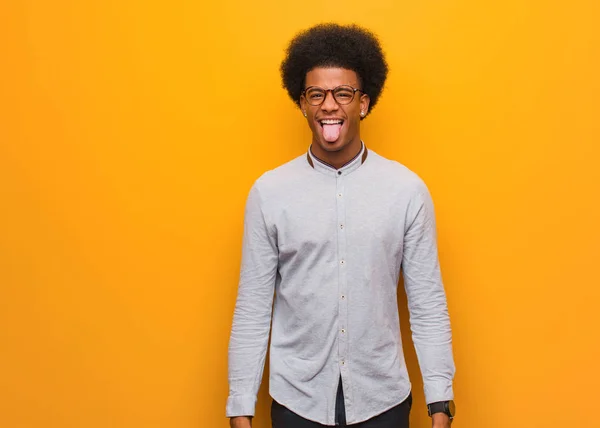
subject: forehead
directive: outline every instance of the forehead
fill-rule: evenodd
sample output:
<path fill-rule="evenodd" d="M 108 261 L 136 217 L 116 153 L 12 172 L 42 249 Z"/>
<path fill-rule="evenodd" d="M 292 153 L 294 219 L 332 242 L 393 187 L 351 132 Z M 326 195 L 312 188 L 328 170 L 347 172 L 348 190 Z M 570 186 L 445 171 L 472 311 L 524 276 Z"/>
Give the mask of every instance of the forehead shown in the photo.
<path fill-rule="evenodd" d="M 350 85 L 354 87 L 358 87 L 358 75 L 352 70 L 341 68 L 332 68 L 318 67 L 307 72 L 306 77 L 305 87 L 312 86 L 319 86 L 327 89 L 342 85 Z"/>

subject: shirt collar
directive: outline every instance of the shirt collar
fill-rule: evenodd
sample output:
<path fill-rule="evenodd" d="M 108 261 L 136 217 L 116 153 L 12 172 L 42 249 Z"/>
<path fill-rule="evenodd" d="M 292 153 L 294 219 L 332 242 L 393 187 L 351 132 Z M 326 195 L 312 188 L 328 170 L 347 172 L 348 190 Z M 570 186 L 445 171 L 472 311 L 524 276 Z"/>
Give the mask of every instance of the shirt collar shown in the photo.
<path fill-rule="evenodd" d="M 338 169 L 324 161 L 319 159 L 311 151 L 312 143 L 307 152 L 307 160 L 310 166 L 316 170 L 325 174 L 334 176 L 341 175 L 346 175 L 355 170 L 362 165 L 366 159 L 368 151 L 363 141 L 361 139 L 361 149 L 358 154 L 345 164 Z"/>

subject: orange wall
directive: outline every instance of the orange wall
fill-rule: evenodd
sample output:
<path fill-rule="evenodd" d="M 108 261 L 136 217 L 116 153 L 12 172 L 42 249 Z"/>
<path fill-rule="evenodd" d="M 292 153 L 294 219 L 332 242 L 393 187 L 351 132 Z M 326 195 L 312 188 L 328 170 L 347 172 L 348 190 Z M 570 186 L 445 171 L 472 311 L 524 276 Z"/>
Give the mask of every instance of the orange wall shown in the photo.
<path fill-rule="evenodd" d="M 1 1 L 0 7 L 0 426 L 10 428 L 144 428 L 225 427 L 227 345 L 239 272 L 243 207 L 249 186 L 261 173 L 302 153 L 309 143 L 309 129 L 280 86 L 278 68 L 286 42 L 299 30 L 321 21 L 359 22 L 379 33 L 392 70 L 382 100 L 363 126 L 364 140 L 374 151 L 407 164 L 427 181 L 437 208 L 441 260 L 455 336 L 457 427 L 596 427 L 600 352 L 598 342 L 600 283 L 597 267 L 600 250 L 600 78 L 600 7 L 597 0 L 414 1 L 280 2 L 246 2 L 140 1 Z M 408 349 L 410 369 L 416 393 L 413 427 L 429 427 L 414 350 Z M 255 427 L 268 427 L 267 381 L 263 382 Z"/>

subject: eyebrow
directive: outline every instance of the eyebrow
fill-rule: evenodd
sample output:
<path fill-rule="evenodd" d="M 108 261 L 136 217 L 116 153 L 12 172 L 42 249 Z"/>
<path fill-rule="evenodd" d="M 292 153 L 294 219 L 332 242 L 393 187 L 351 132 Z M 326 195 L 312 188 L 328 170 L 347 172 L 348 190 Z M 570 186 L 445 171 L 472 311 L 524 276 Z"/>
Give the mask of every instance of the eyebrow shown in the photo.
<path fill-rule="evenodd" d="M 312 85 L 305 84 L 304 89 L 305 89 L 312 86 L 313 87 L 319 87 L 323 89 L 334 89 L 334 88 L 339 86 L 346 85 L 351 86 L 355 88 L 359 88 L 360 85 L 359 84 L 347 83 L 341 83 L 341 84 L 334 86 L 330 88 L 326 88 L 322 86 L 315 84 L 310 84 Z"/>

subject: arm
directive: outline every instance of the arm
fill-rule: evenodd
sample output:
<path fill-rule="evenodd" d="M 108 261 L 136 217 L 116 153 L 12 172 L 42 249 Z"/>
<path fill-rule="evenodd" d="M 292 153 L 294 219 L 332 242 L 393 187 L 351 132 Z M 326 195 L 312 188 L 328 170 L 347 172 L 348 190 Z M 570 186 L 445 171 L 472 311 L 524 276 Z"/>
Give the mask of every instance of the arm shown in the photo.
<path fill-rule="evenodd" d="M 442 281 L 438 256 L 436 226 L 433 203 L 425 183 L 419 181 L 418 189 L 410 203 L 407 216 L 402 266 L 410 316 L 410 321 L 413 339 L 423 379 L 426 403 L 450 400 L 454 399 L 452 383 L 455 371 L 452 350 L 452 336 L 445 292 Z"/>
<path fill-rule="evenodd" d="M 275 231 L 268 229 L 264 216 L 259 192 L 255 184 L 251 189 L 246 202 L 240 278 L 229 344 L 228 365 L 229 394 L 226 406 L 226 417 L 232 417 L 231 424 L 235 426 L 250 426 L 250 417 L 254 415 L 257 396 L 263 374 L 271 321 L 273 296 L 278 262 L 278 254 Z M 234 418 L 243 415 L 247 418 Z M 233 423 L 243 423 L 243 425 L 237 425 Z"/>

